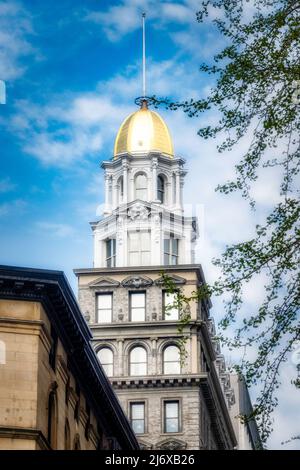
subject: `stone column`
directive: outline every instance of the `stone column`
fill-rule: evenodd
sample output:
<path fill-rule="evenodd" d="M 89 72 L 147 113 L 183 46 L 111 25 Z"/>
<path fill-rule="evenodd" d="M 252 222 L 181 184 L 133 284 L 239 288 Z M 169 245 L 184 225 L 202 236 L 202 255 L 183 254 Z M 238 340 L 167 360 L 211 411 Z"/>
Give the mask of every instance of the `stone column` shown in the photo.
<path fill-rule="evenodd" d="M 157 158 L 153 158 L 152 163 L 152 198 L 150 198 L 154 201 L 157 201 L 157 167 L 158 165 Z"/>
<path fill-rule="evenodd" d="M 168 206 L 172 206 L 172 186 L 171 181 L 167 181 L 165 187 L 165 200 L 164 204 Z"/>
<path fill-rule="evenodd" d="M 118 341 L 118 360 L 119 358 L 118 365 L 118 376 L 122 377 L 123 376 L 124 376 L 124 354 L 124 338 L 119 338 Z M 126 372 L 125 375 L 128 375 Z"/>
<path fill-rule="evenodd" d="M 151 369 L 148 373 L 155 375 L 157 375 L 159 374 L 158 365 L 157 342 L 158 338 L 152 338 L 151 343 L 151 354 L 152 358 L 151 365 Z"/>
<path fill-rule="evenodd" d="M 105 176 L 105 198 L 104 215 L 105 215 L 109 214 L 111 211 L 111 206 L 109 198 L 109 185 L 110 175 L 106 173 Z"/>
<path fill-rule="evenodd" d="M 183 176 L 181 177 L 180 178 L 180 189 L 179 191 L 180 195 L 179 197 L 180 205 L 181 209 L 183 205 L 183 192 L 184 180 Z"/>
<path fill-rule="evenodd" d="M 128 199 L 128 162 L 123 160 L 123 201 L 121 201 L 125 204 L 127 203 Z"/>
<path fill-rule="evenodd" d="M 130 202 L 134 200 L 135 198 L 134 178 L 132 171 L 132 168 L 129 175 L 129 189 L 128 187 L 129 200 L 126 202 Z"/>
<path fill-rule="evenodd" d="M 179 209 L 180 207 L 180 190 L 181 192 L 180 183 L 180 172 L 178 169 L 176 172 L 176 208 Z"/>
<path fill-rule="evenodd" d="M 117 197 L 118 189 L 117 180 L 114 176 L 112 179 L 112 210 L 114 210 L 116 208 L 117 204 Z"/>

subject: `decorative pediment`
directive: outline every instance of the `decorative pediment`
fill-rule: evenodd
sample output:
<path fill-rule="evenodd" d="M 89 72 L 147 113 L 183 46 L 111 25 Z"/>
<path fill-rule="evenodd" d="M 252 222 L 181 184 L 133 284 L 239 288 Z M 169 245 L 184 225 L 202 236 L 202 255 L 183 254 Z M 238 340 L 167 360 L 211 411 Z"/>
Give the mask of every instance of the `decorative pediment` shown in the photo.
<path fill-rule="evenodd" d="M 150 212 L 150 210 L 143 204 L 138 202 L 128 209 L 128 218 L 132 220 L 147 220 L 149 216 Z"/>
<path fill-rule="evenodd" d="M 182 285 L 186 283 L 186 279 L 183 278 L 179 276 L 172 274 L 167 274 L 167 276 L 174 284 L 178 285 Z M 155 280 L 155 284 L 160 285 L 164 284 L 164 281 L 162 275 L 161 277 Z"/>
<path fill-rule="evenodd" d="M 120 282 L 114 280 L 114 279 L 107 277 L 100 277 L 88 284 L 89 287 L 112 287 L 118 287 L 120 284 Z"/>
<path fill-rule="evenodd" d="M 151 286 L 153 284 L 153 280 L 150 278 L 146 276 L 141 276 L 135 275 L 137 276 L 129 276 L 122 281 L 121 283 L 123 287 L 125 287 L 138 288 Z"/>
<path fill-rule="evenodd" d="M 153 447 L 154 446 L 150 443 L 144 440 L 138 439 L 139 445 L 141 450 L 151 450 Z"/>
<path fill-rule="evenodd" d="M 166 440 L 158 442 L 155 447 L 156 449 L 165 450 L 181 450 L 186 449 L 187 445 L 187 443 L 177 439 L 171 438 Z"/>

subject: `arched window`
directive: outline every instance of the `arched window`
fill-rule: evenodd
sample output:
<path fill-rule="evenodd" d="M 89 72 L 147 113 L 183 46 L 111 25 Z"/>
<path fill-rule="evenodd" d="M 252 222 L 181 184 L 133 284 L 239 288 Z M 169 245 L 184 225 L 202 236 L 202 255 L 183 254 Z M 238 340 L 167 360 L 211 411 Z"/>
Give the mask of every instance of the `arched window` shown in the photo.
<path fill-rule="evenodd" d="M 55 391 L 51 391 L 49 395 L 48 402 L 48 441 L 52 449 L 56 449 L 57 424 L 57 412 L 56 399 L 56 395 Z"/>
<path fill-rule="evenodd" d="M 123 202 L 124 190 L 123 176 L 122 176 L 118 179 L 117 186 L 117 198 L 118 204 L 121 204 Z"/>
<path fill-rule="evenodd" d="M 143 376 L 147 375 L 147 353 L 145 349 L 143 347 L 137 346 L 132 349 L 130 353 L 129 370 L 129 374 L 132 376 Z"/>
<path fill-rule="evenodd" d="M 180 351 L 178 347 L 174 345 L 170 345 L 165 348 L 163 354 L 163 373 L 167 375 L 176 374 L 180 374 L 181 372 L 180 355 Z"/>
<path fill-rule="evenodd" d="M 135 178 L 135 197 L 136 199 L 140 199 L 146 201 L 148 198 L 147 183 L 147 179 L 146 175 L 142 173 L 143 174 L 139 173 Z"/>
<path fill-rule="evenodd" d="M 68 419 L 66 419 L 65 424 L 64 440 L 65 442 L 65 450 L 70 450 L 71 448 L 71 441 L 70 432 L 70 428 L 69 424 Z"/>
<path fill-rule="evenodd" d="M 157 178 L 157 199 L 162 203 L 166 202 L 165 201 L 165 181 L 163 176 L 159 175 Z"/>
<path fill-rule="evenodd" d="M 109 377 L 113 376 L 113 353 L 111 349 L 106 347 L 102 347 L 98 352 L 97 355 L 100 362 L 107 376 Z"/>

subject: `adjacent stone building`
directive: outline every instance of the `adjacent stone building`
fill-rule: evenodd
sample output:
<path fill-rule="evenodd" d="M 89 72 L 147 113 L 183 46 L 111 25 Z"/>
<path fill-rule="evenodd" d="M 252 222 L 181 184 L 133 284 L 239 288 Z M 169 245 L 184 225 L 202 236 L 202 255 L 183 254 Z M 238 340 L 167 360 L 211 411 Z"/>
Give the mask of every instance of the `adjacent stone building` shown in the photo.
<path fill-rule="evenodd" d="M 250 416 L 253 411 L 252 405 L 248 390 L 244 378 L 236 374 L 230 374 L 230 381 L 235 399 L 230 408 L 230 413 L 238 443 L 237 448 L 239 450 L 243 450 L 262 449 L 262 445 L 257 425 L 255 419 L 247 420 L 241 420 L 238 416 Z"/>
<path fill-rule="evenodd" d="M 113 390 L 90 344 L 91 334 L 68 283 L 62 272 L 0 266 L 0 449 L 21 450 L 69 449 L 80 450 L 111 449 L 135 450 L 139 448 L 136 438 Z"/>
<path fill-rule="evenodd" d="M 102 219 L 91 223 L 94 237 L 94 268 L 74 270 L 78 278 L 79 302 L 93 334 L 93 346 L 121 402 L 142 447 L 148 449 L 233 449 L 238 445 L 230 414 L 235 398 L 220 348 L 215 336 L 213 321 L 210 316 L 210 300 L 192 303 L 184 313 L 175 307 L 176 289 L 188 295 L 206 282 L 201 266 L 195 263 L 195 245 L 198 234 L 197 218 L 184 215 L 183 188 L 186 172 L 183 159 L 175 156 L 169 130 L 160 115 L 148 108 L 148 99 L 141 99 L 139 110 L 127 117 L 121 126 L 117 136 L 112 160 L 103 162 L 105 185 L 105 207 Z M 167 293 L 162 278 L 162 271 L 171 278 L 176 288 L 173 294 Z M 180 317 L 190 312 L 190 322 L 180 331 Z M 185 357 L 182 361 L 181 345 L 185 344 Z"/>

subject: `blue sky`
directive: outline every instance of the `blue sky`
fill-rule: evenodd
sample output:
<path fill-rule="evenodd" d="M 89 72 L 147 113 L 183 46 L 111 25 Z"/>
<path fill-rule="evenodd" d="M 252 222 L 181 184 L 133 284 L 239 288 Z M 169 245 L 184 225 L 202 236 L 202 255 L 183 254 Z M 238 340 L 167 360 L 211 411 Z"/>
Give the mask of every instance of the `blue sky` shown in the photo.
<path fill-rule="evenodd" d="M 176 2 L 127 0 L 119 1 L 87 0 L 34 1 L 0 1 L 0 79 L 5 80 L 7 88 L 7 105 L 0 105 L 0 218 L 1 234 L 0 263 L 4 264 L 65 270 L 72 287 L 77 290 L 72 268 L 92 266 L 92 238 L 89 223 L 99 215 L 103 198 L 103 188 L 100 161 L 111 158 L 115 135 L 124 117 L 135 109 L 134 98 L 141 95 L 141 12 L 147 11 L 147 81 L 148 93 L 180 99 L 205 95 L 212 84 L 211 79 L 199 73 L 199 63 L 209 60 L 224 43 L 210 24 L 198 26 L 195 15 L 199 1 L 193 0 Z M 253 213 L 239 195 L 225 197 L 213 191 L 216 186 L 233 176 L 235 163 L 249 142 L 249 136 L 230 154 L 220 156 L 216 150 L 216 142 L 200 140 L 196 131 L 202 125 L 216 120 L 214 113 L 192 120 L 180 113 L 172 113 L 161 110 L 173 136 L 176 153 L 187 160 L 188 173 L 185 191 L 185 203 L 200 214 L 200 238 L 197 251 L 197 261 L 203 264 L 208 280 L 213 280 L 218 273 L 209 260 L 220 253 L 225 245 L 246 239 L 278 197 L 278 174 L 263 174 L 252 190 L 258 203 L 258 211 Z M 281 396 L 290 396 L 290 401 L 284 400 L 275 417 L 275 431 L 270 441 L 270 447 L 280 447 L 280 441 L 296 432 L 295 408 L 297 397 L 288 385 L 295 365 L 288 363 L 283 373 L 284 388 Z M 262 297 L 262 282 L 258 280 L 245 291 L 245 304 L 250 311 L 256 307 Z M 219 319 L 221 306 L 216 302 L 213 314 Z M 285 448 L 297 448 L 298 443 L 294 442 Z"/>

